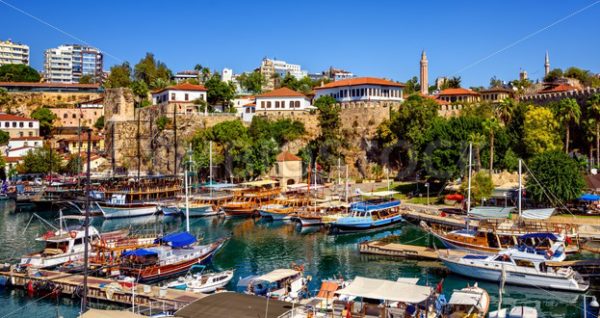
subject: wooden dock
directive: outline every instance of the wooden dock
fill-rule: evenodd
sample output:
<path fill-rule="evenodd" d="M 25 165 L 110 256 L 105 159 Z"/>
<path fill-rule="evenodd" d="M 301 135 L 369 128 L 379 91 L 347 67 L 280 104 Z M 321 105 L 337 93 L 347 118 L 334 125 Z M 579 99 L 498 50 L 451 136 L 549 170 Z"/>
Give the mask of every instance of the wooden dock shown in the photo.
<path fill-rule="evenodd" d="M 446 226 L 450 228 L 459 229 L 465 228 L 466 223 L 464 217 L 448 216 L 444 217 L 437 214 L 432 214 L 431 212 L 419 211 L 416 210 L 411 207 L 406 206 L 401 212 L 404 218 L 411 221 L 418 223 L 421 221 L 425 221 L 429 224 L 438 224 Z M 476 227 L 479 223 L 475 220 L 470 220 L 470 226 Z"/>
<path fill-rule="evenodd" d="M 88 277 L 88 297 L 96 300 L 120 304 L 127 306 L 131 306 L 134 302 L 136 307 L 143 308 L 145 312 L 158 313 L 166 311 L 175 311 L 199 299 L 205 297 L 205 295 L 196 293 L 141 284 L 135 284 L 135 288 L 115 281 L 110 279 L 94 277 Z M 60 290 L 60 294 L 77 296 L 82 292 L 83 284 L 83 275 L 71 274 L 55 271 L 49 271 L 41 270 L 39 271 L 29 270 L 29 272 L 1 271 L 0 277 L 6 277 L 12 286 L 25 288 L 27 289 L 30 282 L 35 286 L 53 284 L 53 288 Z"/>
<path fill-rule="evenodd" d="M 427 247 L 386 242 L 384 241 L 368 241 L 366 242 L 359 243 L 359 249 L 360 253 L 377 255 L 390 256 L 402 258 L 421 260 L 438 260 L 438 252 L 446 252 L 445 248 L 437 251 L 431 248 Z"/>

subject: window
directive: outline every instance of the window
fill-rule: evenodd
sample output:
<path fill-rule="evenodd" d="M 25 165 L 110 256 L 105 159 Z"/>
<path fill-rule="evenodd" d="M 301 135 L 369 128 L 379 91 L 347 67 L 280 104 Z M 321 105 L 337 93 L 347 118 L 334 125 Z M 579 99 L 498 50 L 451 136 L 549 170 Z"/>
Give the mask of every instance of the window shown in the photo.
<path fill-rule="evenodd" d="M 184 98 L 185 101 L 188 101 L 189 99 L 189 94 L 187 93 L 185 93 Z"/>
<path fill-rule="evenodd" d="M 285 108 L 285 101 L 282 101 L 280 102 L 281 108 Z"/>
<path fill-rule="evenodd" d="M 15 128 L 17 127 L 17 123 L 16 122 L 12 122 L 12 127 Z"/>
<path fill-rule="evenodd" d="M 72 114 L 72 118 L 75 119 L 76 119 L 76 114 Z"/>
<path fill-rule="evenodd" d="M 261 108 L 265 108 L 265 102 L 263 101 L 261 101 Z"/>
<path fill-rule="evenodd" d="M 22 137 L 24 136 L 24 133 L 23 132 L 19 132 L 19 136 Z"/>
<path fill-rule="evenodd" d="M 9 122 L 5 122 L 5 126 L 7 129 L 10 125 Z"/>
<path fill-rule="evenodd" d="M 22 128 L 24 127 L 24 123 L 23 122 L 19 122 L 19 127 Z"/>
<path fill-rule="evenodd" d="M 271 108 L 271 101 L 267 101 L 267 108 Z"/>
<path fill-rule="evenodd" d="M 275 108 L 279 108 L 280 106 L 280 105 L 279 101 L 275 101 Z"/>
<path fill-rule="evenodd" d="M 31 131 L 28 133 L 31 138 L 33 136 L 33 132 Z"/>
<path fill-rule="evenodd" d="M 63 113 L 63 117 L 65 120 L 68 116 L 68 115 L 66 112 L 64 115 Z"/>
<path fill-rule="evenodd" d="M 300 102 L 298 101 L 295 102 L 295 107 L 298 108 L 300 107 Z"/>
<path fill-rule="evenodd" d="M 173 101 L 177 99 L 176 98 L 175 95 L 176 97 L 175 93 L 171 93 L 171 99 L 169 99 Z"/>

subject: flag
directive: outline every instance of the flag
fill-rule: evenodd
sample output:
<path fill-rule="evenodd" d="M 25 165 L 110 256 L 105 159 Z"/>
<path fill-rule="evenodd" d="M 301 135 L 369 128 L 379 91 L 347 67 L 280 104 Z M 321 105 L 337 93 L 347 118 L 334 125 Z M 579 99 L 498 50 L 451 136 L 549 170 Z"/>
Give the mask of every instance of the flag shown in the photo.
<path fill-rule="evenodd" d="M 441 294 L 443 289 L 443 284 L 444 280 L 442 277 L 442 280 L 437 284 L 436 288 L 436 292 L 439 294 Z"/>

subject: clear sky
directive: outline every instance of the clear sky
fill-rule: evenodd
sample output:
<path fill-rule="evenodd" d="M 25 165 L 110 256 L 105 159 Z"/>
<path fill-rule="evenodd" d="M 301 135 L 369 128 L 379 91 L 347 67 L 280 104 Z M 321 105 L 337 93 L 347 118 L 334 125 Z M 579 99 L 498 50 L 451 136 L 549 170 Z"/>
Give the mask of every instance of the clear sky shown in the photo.
<path fill-rule="evenodd" d="M 309 1 L 160 1 L 148 0 L 142 1 L 18 0 L 0 0 L 0 38 L 28 44 L 31 49 L 31 65 L 40 70 L 43 64 L 43 51 L 47 48 L 78 41 L 8 6 L 12 5 L 104 51 L 106 70 L 111 65 L 125 60 L 134 64 L 147 52 L 152 52 L 174 71 L 190 69 L 197 63 L 216 69 L 231 68 L 237 73 L 258 67 L 263 57 L 273 57 L 297 64 L 310 72 L 319 72 L 331 66 L 347 69 L 360 76 L 377 76 L 402 81 L 419 74 L 420 50 L 425 49 L 429 59 L 430 85 L 437 76 L 462 76 L 464 86 L 487 85 L 492 75 L 504 80 L 516 79 L 520 68 L 527 70 L 532 79 L 543 77 L 543 61 L 545 50 L 549 50 L 551 66 L 564 68 L 574 65 L 600 73 L 600 39 L 599 35 L 600 0 L 491 1 L 371 1 L 331 0 Z M 540 32 L 481 62 L 476 62 L 538 31 Z M 556 22 L 587 6 L 591 7 L 563 21 Z"/>

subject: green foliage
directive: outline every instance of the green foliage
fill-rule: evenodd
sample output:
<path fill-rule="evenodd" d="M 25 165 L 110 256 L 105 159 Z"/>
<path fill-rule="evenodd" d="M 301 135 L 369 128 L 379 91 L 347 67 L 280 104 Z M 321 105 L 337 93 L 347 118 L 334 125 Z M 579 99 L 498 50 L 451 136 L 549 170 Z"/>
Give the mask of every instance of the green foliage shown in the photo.
<path fill-rule="evenodd" d="M 289 119 L 281 119 L 274 121 L 268 120 L 267 118 L 260 116 L 254 116 L 251 124 L 248 130 L 250 137 L 254 140 L 262 140 L 271 139 L 277 142 L 277 145 L 280 147 L 290 141 L 297 139 L 306 133 L 304 124 L 301 122 Z"/>
<path fill-rule="evenodd" d="M 262 86 L 266 85 L 267 81 L 259 71 L 255 71 L 251 73 L 243 73 L 238 77 L 238 81 L 241 87 L 246 90 L 255 94 L 260 94 L 262 91 Z"/>
<path fill-rule="evenodd" d="M 518 162 L 519 158 L 518 157 L 513 150 L 509 148 L 505 153 L 502 161 L 502 165 L 506 170 L 511 171 L 516 171 L 518 168 Z"/>
<path fill-rule="evenodd" d="M 445 81 L 441 87 L 442 91 L 443 89 L 452 88 L 460 88 L 461 86 L 461 78 L 459 75 L 458 77 L 454 76 L 454 77 L 449 78 Z"/>
<path fill-rule="evenodd" d="M 498 77 L 494 76 L 490 79 L 489 87 L 491 88 L 498 87 L 502 87 L 504 84 L 502 80 L 497 78 Z"/>
<path fill-rule="evenodd" d="M 581 69 L 577 67 L 570 67 L 564 71 L 559 68 L 554 69 L 549 72 L 544 78 L 544 82 L 552 82 L 560 78 L 568 78 L 577 79 L 583 86 L 588 87 L 600 87 L 600 79 L 588 70 Z"/>
<path fill-rule="evenodd" d="M 567 153 L 569 149 L 570 135 L 570 128 L 572 123 L 579 124 L 581 116 L 581 110 L 576 100 L 572 98 L 564 98 L 554 105 L 555 117 L 565 128 L 565 150 Z"/>
<path fill-rule="evenodd" d="M 5 145 L 9 143 L 10 137 L 9 133 L 3 130 L 0 130 L 0 145 Z"/>
<path fill-rule="evenodd" d="M 166 87 L 170 81 L 172 74 L 171 70 L 169 70 L 165 63 L 162 62 L 155 59 L 153 53 L 146 53 L 145 57 L 140 60 L 134 67 L 134 78 L 141 81 L 145 82 L 147 86 L 153 89 L 158 89 Z"/>
<path fill-rule="evenodd" d="M 105 123 L 105 119 L 104 115 L 103 115 L 99 117 L 95 123 L 94 126 L 97 130 L 102 130 L 104 127 Z"/>
<path fill-rule="evenodd" d="M 111 88 L 130 87 L 131 83 L 131 75 L 132 71 L 130 66 L 128 62 L 125 62 L 119 65 L 115 65 L 110 68 L 110 72 L 108 77 L 104 84 L 105 88 Z"/>
<path fill-rule="evenodd" d="M 31 114 L 31 118 L 38 120 L 40 124 L 40 133 L 42 136 L 46 136 L 50 135 L 52 130 L 54 121 L 58 118 L 56 116 L 50 109 L 43 107 L 39 107 L 34 110 Z"/>
<path fill-rule="evenodd" d="M 337 159 L 342 157 L 342 150 L 347 147 L 341 132 L 340 106 L 335 105 L 335 100 L 330 96 L 321 96 L 314 102 L 314 106 L 318 108 L 318 116 L 320 131 L 320 135 L 315 139 L 310 142 L 307 146 L 307 150 L 312 158 L 316 158 L 317 162 L 326 170 L 337 163 Z"/>
<path fill-rule="evenodd" d="M 148 98 L 149 89 L 147 84 L 143 81 L 139 80 L 136 80 L 131 83 L 130 87 L 133 93 L 137 98 L 138 101 L 140 101 Z"/>
<path fill-rule="evenodd" d="M 419 92 L 421 88 L 418 78 L 414 75 L 413 77 L 405 82 L 405 87 L 403 91 L 403 93 L 407 96 L 414 93 Z"/>
<path fill-rule="evenodd" d="M 23 159 L 23 163 L 18 166 L 17 170 L 21 173 L 48 173 L 52 170 L 53 171 L 61 171 L 62 159 L 58 153 L 54 151 L 47 147 L 42 148 L 37 148 L 28 152 Z"/>
<path fill-rule="evenodd" d="M 289 73 L 280 81 L 280 87 L 286 87 L 299 92 L 306 94 L 311 93 L 314 82 L 307 76 L 299 80 L 295 77 Z"/>
<path fill-rule="evenodd" d="M 523 140 L 524 145 L 528 153 L 533 155 L 542 153 L 548 151 L 559 150 L 561 148 L 558 130 L 559 125 L 550 109 L 543 107 L 529 106 L 525 115 L 523 126 L 524 135 Z"/>
<path fill-rule="evenodd" d="M 566 154 L 559 151 L 549 151 L 537 155 L 532 158 L 528 164 L 529 169 L 533 175 L 527 173 L 526 180 L 526 184 L 527 196 L 534 199 L 537 202 L 547 202 L 554 205 L 578 198 L 584 190 L 585 184 L 580 168 L 577 162 Z M 544 191 L 552 196 L 554 196 L 562 202 L 550 202 Z"/>
<path fill-rule="evenodd" d="M 235 96 L 235 85 L 231 82 L 225 82 L 221 80 L 220 74 L 215 73 L 205 82 L 205 86 L 207 90 L 207 100 L 209 105 L 215 105 L 219 104 L 225 106 L 230 106 L 231 101 Z"/>
<path fill-rule="evenodd" d="M 156 125 L 159 131 L 163 131 L 171 122 L 171 119 L 166 116 L 162 115 L 163 116 L 159 116 L 156 120 Z"/>
<path fill-rule="evenodd" d="M 552 69 L 546 76 L 545 74 L 544 81 L 547 82 L 552 82 L 562 77 L 563 77 L 563 71 L 559 68 L 555 68 L 557 69 Z"/>
<path fill-rule="evenodd" d="M 79 84 L 91 84 L 95 83 L 95 80 L 93 76 L 89 75 L 82 75 L 79 80 Z"/>
<path fill-rule="evenodd" d="M 78 174 L 83 171 L 83 162 L 82 158 L 78 155 L 74 154 L 69 157 L 68 161 L 64 167 L 62 168 L 62 172 L 65 173 L 69 174 L 74 175 Z"/>
<path fill-rule="evenodd" d="M 41 78 L 40 74 L 36 70 L 31 67 L 27 65 L 21 64 L 8 64 L 0 66 L 0 81 L 13 82 L 39 82 Z"/>
<path fill-rule="evenodd" d="M 471 198 L 472 202 L 471 206 L 476 205 L 475 203 L 481 202 L 484 199 L 488 199 L 491 197 L 494 187 L 492 180 L 489 174 L 482 171 L 479 171 L 472 176 L 471 185 Z M 466 177 L 462 180 L 461 187 L 461 192 L 466 196 L 468 189 L 468 180 Z"/>

